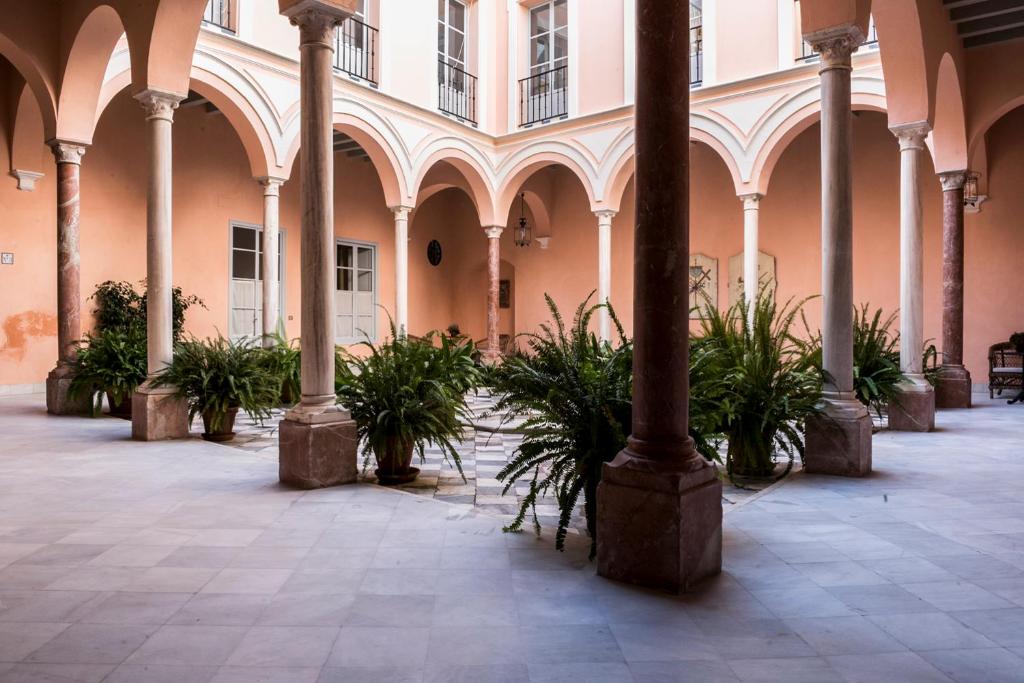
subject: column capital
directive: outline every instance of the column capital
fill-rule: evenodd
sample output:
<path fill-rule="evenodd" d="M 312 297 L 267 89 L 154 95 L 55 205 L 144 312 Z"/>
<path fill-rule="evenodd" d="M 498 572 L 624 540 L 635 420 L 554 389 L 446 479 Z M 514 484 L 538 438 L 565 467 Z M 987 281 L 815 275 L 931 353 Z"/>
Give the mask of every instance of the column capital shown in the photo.
<path fill-rule="evenodd" d="M 896 136 L 899 141 L 901 151 L 912 150 L 924 150 L 924 141 L 931 130 L 931 126 L 926 122 L 911 122 L 895 125 L 890 127 L 890 131 Z"/>
<path fill-rule="evenodd" d="M 757 210 L 760 202 L 764 195 L 760 193 L 749 193 L 747 194 L 737 195 L 743 204 L 744 210 Z"/>
<path fill-rule="evenodd" d="M 57 139 L 52 139 L 47 142 L 55 158 L 56 163 L 61 164 L 67 163 L 71 164 L 80 165 L 88 145 L 82 143 Z"/>
<path fill-rule="evenodd" d="M 8 174 L 17 180 L 17 190 L 24 191 L 30 192 L 35 190 L 36 184 L 44 175 L 43 173 L 20 169 L 12 169 Z"/>
<path fill-rule="evenodd" d="M 396 220 L 407 220 L 409 216 L 415 207 L 407 205 L 395 205 L 388 208 L 394 213 Z"/>
<path fill-rule="evenodd" d="M 851 54 L 864 42 L 865 36 L 858 26 L 852 25 L 843 25 L 803 35 L 804 40 L 809 43 L 814 51 L 820 54 L 822 70 L 838 68 L 851 68 Z"/>
<path fill-rule="evenodd" d="M 610 224 L 612 220 L 616 217 L 618 212 L 613 210 L 605 209 L 594 211 L 594 215 L 599 219 L 599 224 L 606 222 Z"/>
<path fill-rule="evenodd" d="M 290 23 L 300 29 L 300 46 L 314 44 L 325 46 L 333 50 L 334 46 L 334 32 L 336 27 L 355 13 L 357 6 L 356 0 L 279 0 L 279 13 L 289 18 Z"/>
<path fill-rule="evenodd" d="M 938 174 L 942 188 L 944 192 L 960 190 L 964 187 L 968 171 L 966 170 L 943 172 Z"/>
<path fill-rule="evenodd" d="M 174 111 L 187 96 L 152 89 L 148 89 L 138 93 L 134 97 L 141 105 L 147 116 L 147 120 L 159 119 L 173 122 Z"/>
<path fill-rule="evenodd" d="M 264 188 L 264 196 L 279 196 L 280 190 L 282 186 L 286 181 L 285 179 L 269 176 L 264 176 L 256 178 L 257 182 Z"/>
<path fill-rule="evenodd" d="M 484 230 L 486 235 L 488 239 L 499 239 L 504 231 L 504 226 L 484 226 Z"/>

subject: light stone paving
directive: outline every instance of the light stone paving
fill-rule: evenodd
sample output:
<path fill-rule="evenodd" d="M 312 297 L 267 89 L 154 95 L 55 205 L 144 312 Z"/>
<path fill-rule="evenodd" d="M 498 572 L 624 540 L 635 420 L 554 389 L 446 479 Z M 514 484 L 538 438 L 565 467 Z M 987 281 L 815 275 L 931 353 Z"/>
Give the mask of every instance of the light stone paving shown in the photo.
<path fill-rule="evenodd" d="M 723 575 L 679 599 L 596 578 L 584 538 L 571 538 L 566 554 L 553 552 L 550 538 L 503 534 L 499 520 L 471 509 L 364 484 L 305 493 L 279 487 L 274 459 L 198 441 L 132 443 L 127 422 L 46 416 L 40 398 L 0 398 L 0 681 L 110 681 L 115 682 L 592 681 L 1020 681 L 1024 672 L 1024 433 L 1024 408 L 978 398 L 978 408 L 939 413 L 940 431 L 930 434 L 881 433 L 874 441 L 875 474 L 863 481 L 800 475 L 725 514 Z"/>

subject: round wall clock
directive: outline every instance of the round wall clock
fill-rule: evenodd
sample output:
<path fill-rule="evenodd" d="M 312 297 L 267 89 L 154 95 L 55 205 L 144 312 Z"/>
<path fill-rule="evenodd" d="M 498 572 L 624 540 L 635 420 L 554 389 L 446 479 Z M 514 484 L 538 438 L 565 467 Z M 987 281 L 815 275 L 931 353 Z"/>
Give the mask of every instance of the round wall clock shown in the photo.
<path fill-rule="evenodd" d="M 436 240 L 431 240 L 427 247 L 427 255 L 429 263 L 433 266 L 438 266 L 442 259 L 442 248 L 440 243 Z"/>

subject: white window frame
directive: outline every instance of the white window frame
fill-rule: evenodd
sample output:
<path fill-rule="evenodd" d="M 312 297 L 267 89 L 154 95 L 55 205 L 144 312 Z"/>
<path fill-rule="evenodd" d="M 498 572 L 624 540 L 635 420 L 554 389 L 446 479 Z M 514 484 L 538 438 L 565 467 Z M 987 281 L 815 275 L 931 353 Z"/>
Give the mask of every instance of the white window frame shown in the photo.
<path fill-rule="evenodd" d="M 231 220 L 229 227 L 228 274 L 228 299 L 229 303 L 227 327 L 229 338 L 235 340 L 247 337 L 258 339 L 262 336 L 262 329 L 258 330 L 255 335 L 235 334 L 232 328 L 233 315 L 236 308 L 235 303 L 234 280 L 248 280 L 248 278 L 234 278 L 235 228 L 250 229 L 256 231 L 256 243 L 257 247 L 255 251 L 256 267 L 255 272 L 257 276 L 260 274 L 263 233 L 263 225 Z M 285 280 L 284 273 L 286 261 L 285 254 L 287 240 L 285 229 L 280 229 L 279 234 L 279 266 L 278 270 L 279 282 L 279 320 L 285 320 Z M 262 279 L 257 277 L 252 280 L 256 283 L 256 292 L 262 294 Z M 258 307 L 254 310 L 262 314 L 262 298 L 258 302 Z"/>
<path fill-rule="evenodd" d="M 438 29 L 444 28 L 444 48 L 438 50 L 438 59 L 443 60 L 449 64 L 453 64 L 464 71 L 468 72 L 469 8 L 465 0 L 444 0 L 444 15 L 438 17 Z M 451 55 L 450 30 L 462 34 L 462 59 Z M 450 16 L 451 2 L 460 5 L 463 11 L 463 28 L 459 29 L 451 24 Z"/>
<path fill-rule="evenodd" d="M 336 298 L 339 291 L 337 287 L 337 280 L 339 265 L 337 261 L 338 246 L 348 246 L 355 249 L 362 248 L 367 248 L 371 250 L 373 256 L 372 275 L 372 330 L 364 331 L 368 333 L 363 335 L 357 326 L 358 315 L 353 312 L 353 336 L 345 337 L 337 335 L 337 319 L 340 315 L 335 305 L 335 321 L 331 321 L 336 345 L 350 345 L 366 341 L 377 342 L 379 325 L 378 315 L 379 301 L 379 287 L 380 253 L 377 243 L 341 238 L 335 238 L 335 249 L 333 291 Z M 358 275 L 356 271 L 356 276 L 353 280 L 353 286 L 356 286 Z M 358 271 L 358 265 L 353 269 Z"/>

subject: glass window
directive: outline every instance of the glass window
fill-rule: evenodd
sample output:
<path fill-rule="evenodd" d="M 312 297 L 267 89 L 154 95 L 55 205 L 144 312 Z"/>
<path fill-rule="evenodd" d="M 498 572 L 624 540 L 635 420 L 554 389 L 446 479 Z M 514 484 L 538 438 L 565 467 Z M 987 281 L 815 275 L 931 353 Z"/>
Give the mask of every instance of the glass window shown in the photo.
<path fill-rule="evenodd" d="M 552 0 L 530 10 L 530 38 L 531 76 L 567 65 L 568 59 L 568 13 L 567 0 Z"/>
<path fill-rule="evenodd" d="M 348 344 L 376 338 L 376 248 L 371 245 L 338 242 L 336 249 L 335 335 L 337 344 Z"/>
<path fill-rule="evenodd" d="M 229 334 L 232 338 L 247 337 L 257 337 L 262 335 L 262 282 L 263 278 L 262 257 L 262 229 L 254 226 L 233 225 L 231 229 L 231 276 Z M 283 233 L 279 235 L 278 258 L 279 283 L 283 274 L 283 249 L 284 241 Z M 280 296 L 279 301 L 283 308 L 284 297 Z"/>
<path fill-rule="evenodd" d="M 467 12 L 464 3 L 460 0 L 439 0 L 438 9 L 438 52 L 440 61 L 466 71 L 466 20 Z"/>

